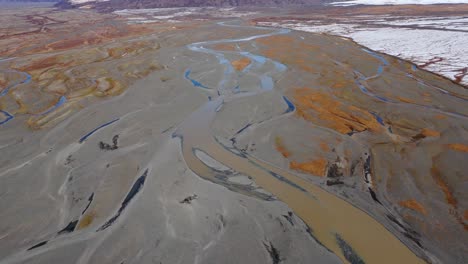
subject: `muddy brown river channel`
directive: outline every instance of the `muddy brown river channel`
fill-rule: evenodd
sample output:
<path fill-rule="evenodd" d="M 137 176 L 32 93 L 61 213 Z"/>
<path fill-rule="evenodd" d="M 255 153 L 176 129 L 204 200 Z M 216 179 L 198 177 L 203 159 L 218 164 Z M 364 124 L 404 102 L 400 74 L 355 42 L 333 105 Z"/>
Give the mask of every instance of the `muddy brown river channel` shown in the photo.
<path fill-rule="evenodd" d="M 366 213 L 332 194 L 292 173 L 276 167 L 269 163 L 239 151 L 234 145 L 220 142 L 213 136 L 210 127 L 218 111 L 223 105 L 224 101 L 231 101 L 269 91 L 263 87 L 258 87 L 258 92 L 246 93 L 236 93 L 234 89 L 226 86 L 234 77 L 230 64 L 224 59 L 224 52 L 210 49 L 209 45 L 224 43 L 241 43 L 268 36 L 283 34 L 288 34 L 288 30 L 275 30 L 271 33 L 239 39 L 227 39 L 193 44 L 188 47 L 195 52 L 202 52 L 210 56 L 216 56 L 222 67 L 225 67 L 225 74 L 218 90 L 218 97 L 212 99 L 194 113 L 178 127 L 174 135 L 181 138 L 183 156 L 188 167 L 198 175 L 205 179 L 225 186 L 232 190 L 265 199 L 269 198 L 254 194 L 247 189 L 227 182 L 223 175 L 229 172 L 213 168 L 203 161 L 196 155 L 196 151 L 201 151 L 232 171 L 251 177 L 255 183 L 273 196 L 289 205 L 293 210 L 309 227 L 311 235 L 325 247 L 341 258 L 342 262 L 359 263 L 425 263 L 381 224 Z M 260 78 L 267 78 L 281 71 L 279 66 L 277 71 L 256 75 Z M 229 23 L 220 23 L 219 26 L 239 27 L 248 28 Z M 256 28 L 263 31 L 266 28 Z M 239 55 L 244 51 L 239 50 Z"/>

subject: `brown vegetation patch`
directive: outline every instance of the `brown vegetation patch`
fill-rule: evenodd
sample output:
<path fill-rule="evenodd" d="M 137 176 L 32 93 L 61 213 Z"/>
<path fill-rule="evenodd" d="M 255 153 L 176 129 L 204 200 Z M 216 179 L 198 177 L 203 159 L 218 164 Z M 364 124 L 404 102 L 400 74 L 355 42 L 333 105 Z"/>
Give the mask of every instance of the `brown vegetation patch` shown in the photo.
<path fill-rule="evenodd" d="M 77 229 L 78 230 L 88 227 L 90 225 L 91 225 L 97 214 L 93 211 L 92 211 L 88 213 L 87 213 L 83 216 L 78 224 Z"/>
<path fill-rule="evenodd" d="M 417 201 L 414 199 L 410 199 L 408 200 L 404 200 L 399 202 L 399 205 L 406 208 L 411 209 L 420 213 L 424 215 L 427 215 L 427 211 L 425 207 Z"/>
<path fill-rule="evenodd" d="M 71 49 L 79 47 L 83 45 L 93 45 L 100 44 L 114 40 L 120 38 L 128 37 L 148 33 L 152 31 L 147 28 L 142 26 L 130 25 L 126 25 L 122 24 L 119 28 L 112 26 L 103 26 L 93 30 L 94 31 L 87 31 L 80 35 L 77 34 L 74 38 L 65 39 L 54 42 L 47 45 L 45 47 L 46 50 L 56 50 Z"/>
<path fill-rule="evenodd" d="M 431 172 L 432 176 L 436 183 L 442 191 L 444 193 L 447 204 L 451 207 L 449 211 L 449 212 L 457 221 L 464 229 L 466 231 L 468 231 L 468 224 L 465 223 L 460 215 L 458 211 L 458 202 L 449 186 L 443 178 L 438 168 L 436 168 L 434 164 L 435 158 L 433 158 L 433 165 L 431 169 Z"/>
<path fill-rule="evenodd" d="M 217 44 L 212 47 L 216 50 L 225 51 L 235 51 L 236 49 L 234 45 L 233 44 L 229 44 L 221 43 L 219 44 Z"/>
<path fill-rule="evenodd" d="M 453 143 L 455 144 L 450 144 L 448 145 L 450 149 L 457 151 L 464 152 L 468 152 L 468 145 L 457 143 Z"/>
<path fill-rule="evenodd" d="M 327 127 L 344 134 L 352 132 L 361 132 L 367 130 L 375 132 L 378 132 L 382 130 L 381 126 L 375 119 L 373 115 L 363 109 L 350 105 L 344 105 L 330 96 L 329 94 L 312 90 L 308 88 L 295 89 L 293 99 L 297 109 L 296 115 L 308 121 L 317 122 L 323 121 Z M 314 117 L 311 112 L 315 112 L 318 116 Z"/>
<path fill-rule="evenodd" d="M 414 104 L 416 102 L 411 99 L 405 97 L 397 96 L 397 99 L 402 102 Z"/>
<path fill-rule="evenodd" d="M 261 51 L 263 55 L 287 65 L 290 66 L 296 67 L 304 71 L 311 73 L 315 73 L 319 72 L 317 68 L 313 66 L 307 58 L 304 53 L 306 52 L 313 53 L 317 53 L 320 51 L 320 47 L 316 45 L 310 44 L 303 42 L 297 42 L 296 38 L 289 36 L 272 36 L 270 37 L 262 38 L 257 40 L 257 42 L 265 46 Z M 344 83 L 335 84 L 338 88 L 345 85 Z M 286 46 L 288 49 L 284 50 Z"/>
<path fill-rule="evenodd" d="M 60 66 L 57 64 L 61 63 L 59 62 L 57 56 L 51 56 L 45 58 L 34 61 L 28 65 L 20 68 L 19 70 L 29 72 L 37 70 L 40 70 L 48 68 L 55 66 Z"/>
<path fill-rule="evenodd" d="M 250 65 L 251 61 L 249 58 L 245 58 L 245 57 L 238 60 L 236 60 L 231 63 L 234 68 L 238 71 L 242 71 L 243 70 L 249 65 Z"/>
<path fill-rule="evenodd" d="M 442 176 L 439 169 L 433 164 L 432 168 L 431 169 L 431 174 L 434 180 L 441 190 L 444 193 L 447 204 L 448 204 L 456 208 L 457 204 L 457 201 L 448 185 Z"/>
<path fill-rule="evenodd" d="M 302 163 L 294 161 L 291 161 L 289 165 L 291 169 L 304 172 L 313 175 L 322 177 L 325 175 L 325 171 L 327 166 L 327 162 L 328 161 L 323 158 L 319 158 L 319 159 L 312 160 L 305 162 Z"/>
<path fill-rule="evenodd" d="M 329 146 L 327 146 L 329 145 L 323 142 L 320 143 L 320 148 L 325 152 L 329 152 L 330 150 Z M 344 151 L 346 152 L 350 151 L 348 150 Z M 349 155 L 348 153 L 347 155 Z"/>
<path fill-rule="evenodd" d="M 423 130 L 422 128 L 421 134 L 425 136 L 426 137 L 440 137 L 440 132 L 430 129 L 426 128 L 424 128 Z"/>
<path fill-rule="evenodd" d="M 277 151 L 281 153 L 283 157 L 287 158 L 290 157 L 291 153 L 287 150 L 283 143 L 281 138 L 280 137 L 276 137 L 275 140 L 275 144 Z"/>

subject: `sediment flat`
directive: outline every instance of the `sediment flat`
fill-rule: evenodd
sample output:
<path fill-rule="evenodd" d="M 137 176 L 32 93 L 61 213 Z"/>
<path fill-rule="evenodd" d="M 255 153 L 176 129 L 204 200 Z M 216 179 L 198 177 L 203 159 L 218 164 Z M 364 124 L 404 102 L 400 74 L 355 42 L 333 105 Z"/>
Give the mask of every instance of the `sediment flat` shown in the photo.
<path fill-rule="evenodd" d="M 345 38 L 277 28 L 255 26 L 253 20 L 225 18 L 138 23 L 127 15 L 103 14 L 82 10 L 60 11 L 38 6 L 22 17 L 9 10 L 0 12 L 19 24 L 14 30 L 2 28 L 0 78 L 0 263 L 391 263 L 463 263 L 467 250 L 466 176 L 464 163 L 468 150 L 468 91 L 461 85 L 419 68 L 407 61 L 371 50 Z M 73 30 L 80 30 L 79 38 L 64 33 Z"/>

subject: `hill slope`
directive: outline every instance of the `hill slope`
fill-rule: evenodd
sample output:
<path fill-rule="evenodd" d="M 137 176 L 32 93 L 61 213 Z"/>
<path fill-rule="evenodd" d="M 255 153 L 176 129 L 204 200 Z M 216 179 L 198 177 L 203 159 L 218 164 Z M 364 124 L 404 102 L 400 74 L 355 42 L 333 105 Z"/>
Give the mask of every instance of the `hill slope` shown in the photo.
<path fill-rule="evenodd" d="M 154 8 L 177 7 L 192 7 L 213 6 L 217 7 L 224 6 L 275 6 L 298 5 L 310 5 L 323 3 L 321 0 L 108 0 L 110 1 L 102 0 L 63 0 L 56 5 L 62 7 L 77 7 L 85 5 L 92 5 L 100 8 L 113 9 L 122 9 L 126 8 L 130 9 L 139 8 Z"/>

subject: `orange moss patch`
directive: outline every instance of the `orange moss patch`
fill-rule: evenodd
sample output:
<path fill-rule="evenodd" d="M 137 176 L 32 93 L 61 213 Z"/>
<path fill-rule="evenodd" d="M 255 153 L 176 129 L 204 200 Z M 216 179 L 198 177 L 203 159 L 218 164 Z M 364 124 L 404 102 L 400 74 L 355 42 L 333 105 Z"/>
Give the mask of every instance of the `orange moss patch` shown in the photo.
<path fill-rule="evenodd" d="M 327 144 L 323 142 L 321 142 L 320 145 L 320 147 L 323 151 L 328 152 L 330 151 L 330 149 L 328 145 L 329 144 Z"/>
<path fill-rule="evenodd" d="M 399 202 L 399 205 L 406 208 L 411 209 L 420 213 L 424 215 L 427 215 L 427 211 L 424 206 L 415 200 L 414 199 L 410 199 L 408 200 L 404 200 Z"/>
<path fill-rule="evenodd" d="M 249 65 L 250 65 L 251 61 L 249 58 L 245 58 L 244 56 L 244 58 L 237 60 L 236 60 L 231 63 L 234 68 L 238 71 L 242 71 L 243 70 Z"/>
<path fill-rule="evenodd" d="M 410 103 L 414 103 L 416 102 L 408 98 L 398 96 L 397 99 L 401 101 L 401 102 Z"/>
<path fill-rule="evenodd" d="M 111 41 L 117 38 L 121 38 L 143 34 L 153 32 L 149 28 L 139 25 L 120 25 L 118 28 L 113 26 L 104 26 L 97 28 L 92 31 L 88 31 L 81 35 L 77 35 L 76 38 L 65 39 L 54 42 L 49 44 L 44 47 L 47 50 L 56 50 L 71 49 L 79 47 L 83 45 L 94 45 L 103 43 Z"/>
<path fill-rule="evenodd" d="M 96 216 L 96 213 L 93 211 L 91 211 L 83 216 L 78 224 L 77 228 L 78 230 L 81 229 L 88 227 L 92 223 Z"/>
<path fill-rule="evenodd" d="M 343 88 L 347 86 L 348 84 L 349 86 L 349 82 L 341 80 L 342 81 L 338 81 L 334 83 L 331 87 L 334 88 Z"/>
<path fill-rule="evenodd" d="M 221 44 L 217 44 L 212 47 L 216 50 L 227 51 L 235 51 L 236 49 L 234 45 L 230 44 L 220 43 Z"/>
<path fill-rule="evenodd" d="M 275 143 L 277 151 L 281 153 L 283 157 L 287 158 L 290 157 L 291 153 L 287 150 L 282 141 L 280 137 L 276 137 L 275 139 Z"/>
<path fill-rule="evenodd" d="M 440 137 L 440 132 L 426 128 L 425 128 L 421 131 L 422 132 L 420 133 L 426 137 Z"/>
<path fill-rule="evenodd" d="M 433 117 L 440 120 L 448 118 L 447 117 L 447 116 L 440 114 L 438 114 Z"/>
<path fill-rule="evenodd" d="M 290 162 L 290 168 L 296 170 L 311 174 L 317 176 L 323 177 L 324 176 L 327 164 L 327 160 L 323 159 L 325 158 L 321 158 L 319 159 L 313 160 L 306 162 L 301 163 L 293 161 Z"/>
<path fill-rule="evenodd" d="M 448 185 L 442 177 L 442 176 L 438 168 L 434 167 L 434 164 L 431 169 L 431 172 L 432 176 L 436 183 L 443 192 L 445 196 L 446 200 L 447 203 L 455 208 L 457 207 L 457 201 L 453 194 Z"/>
<path fill-rule="evenodd" d="M 36 70 L 45 69 L 56 65 L 60 63 L 59 62 L 57 58 L 58 57 L 52 56 L 42 59 L 41 59 L 34 61 L 30 64 L 24 67 L 20 68 L 21 71 L 26 71 L 28 72 Z"/>
<path fill-rule="evenodd" d="M 325 126 L 344 134 L 354 131 L 362 131 L 369 130 L 375 132 L 380 132 L 382 128 L 373 115 L 363 109 L 350 105 L 344 105 L 340 102 L 334 99 L 328 94 L 321 92 L 313 91 L 312 89 L 304 88 L 300 88 L 295 90 L 293 99 L 297 109 L 296 115 L 306 120 L 314 122 L 325 122 Z M 311 112 L 316 112 L 317 116 L 312 115 Z"/>
<path fill-rule="evenodd" d="M 436 183 L 444 193 L 445 195 L 446 201 L 451 208 L 449 212 L 457 221 L 464 229 L 466 231 L 468 231 L 468 224 L 466 224 L 463 220 L 462 216 L 459 214 L 457 204 L 458 206 L 458 203 L 448 185 L 444 180 L 441 175 L 439 170 L 433 165 L 432 169 L 431 167 L 431 172 L 432 176 L 436 182 Z M 433 162 L 434 164 L 434 160 L 433 158 Z"/>
<path fill-rule="evenodd" d="M 268 57 L 290 66 L 294 66 L 304 71 L 311 73 L 316 73 L 319 71 L 311 65 L 310 61 L 306 59 L 305 54 L 306 52 L 311 53 L 316 52 L 316 53 L 320 50 L 319 46 L 302 42 L 298 43 L 296 38 L 289 36 L 272 36 L 270 37 L 262 38 L 257 40 L 258 43 L 264 45 L 261 51 L 264 56 Z M 285 51 L 285 47 L 290 48 Z"/>
<path fill-rule="evenodd" d="M 457 151 L 464 152 L 468 152 L 468 145 L 457 143 L 453 144 L 450 144 L 448 145 L 450 149 Z"/>

